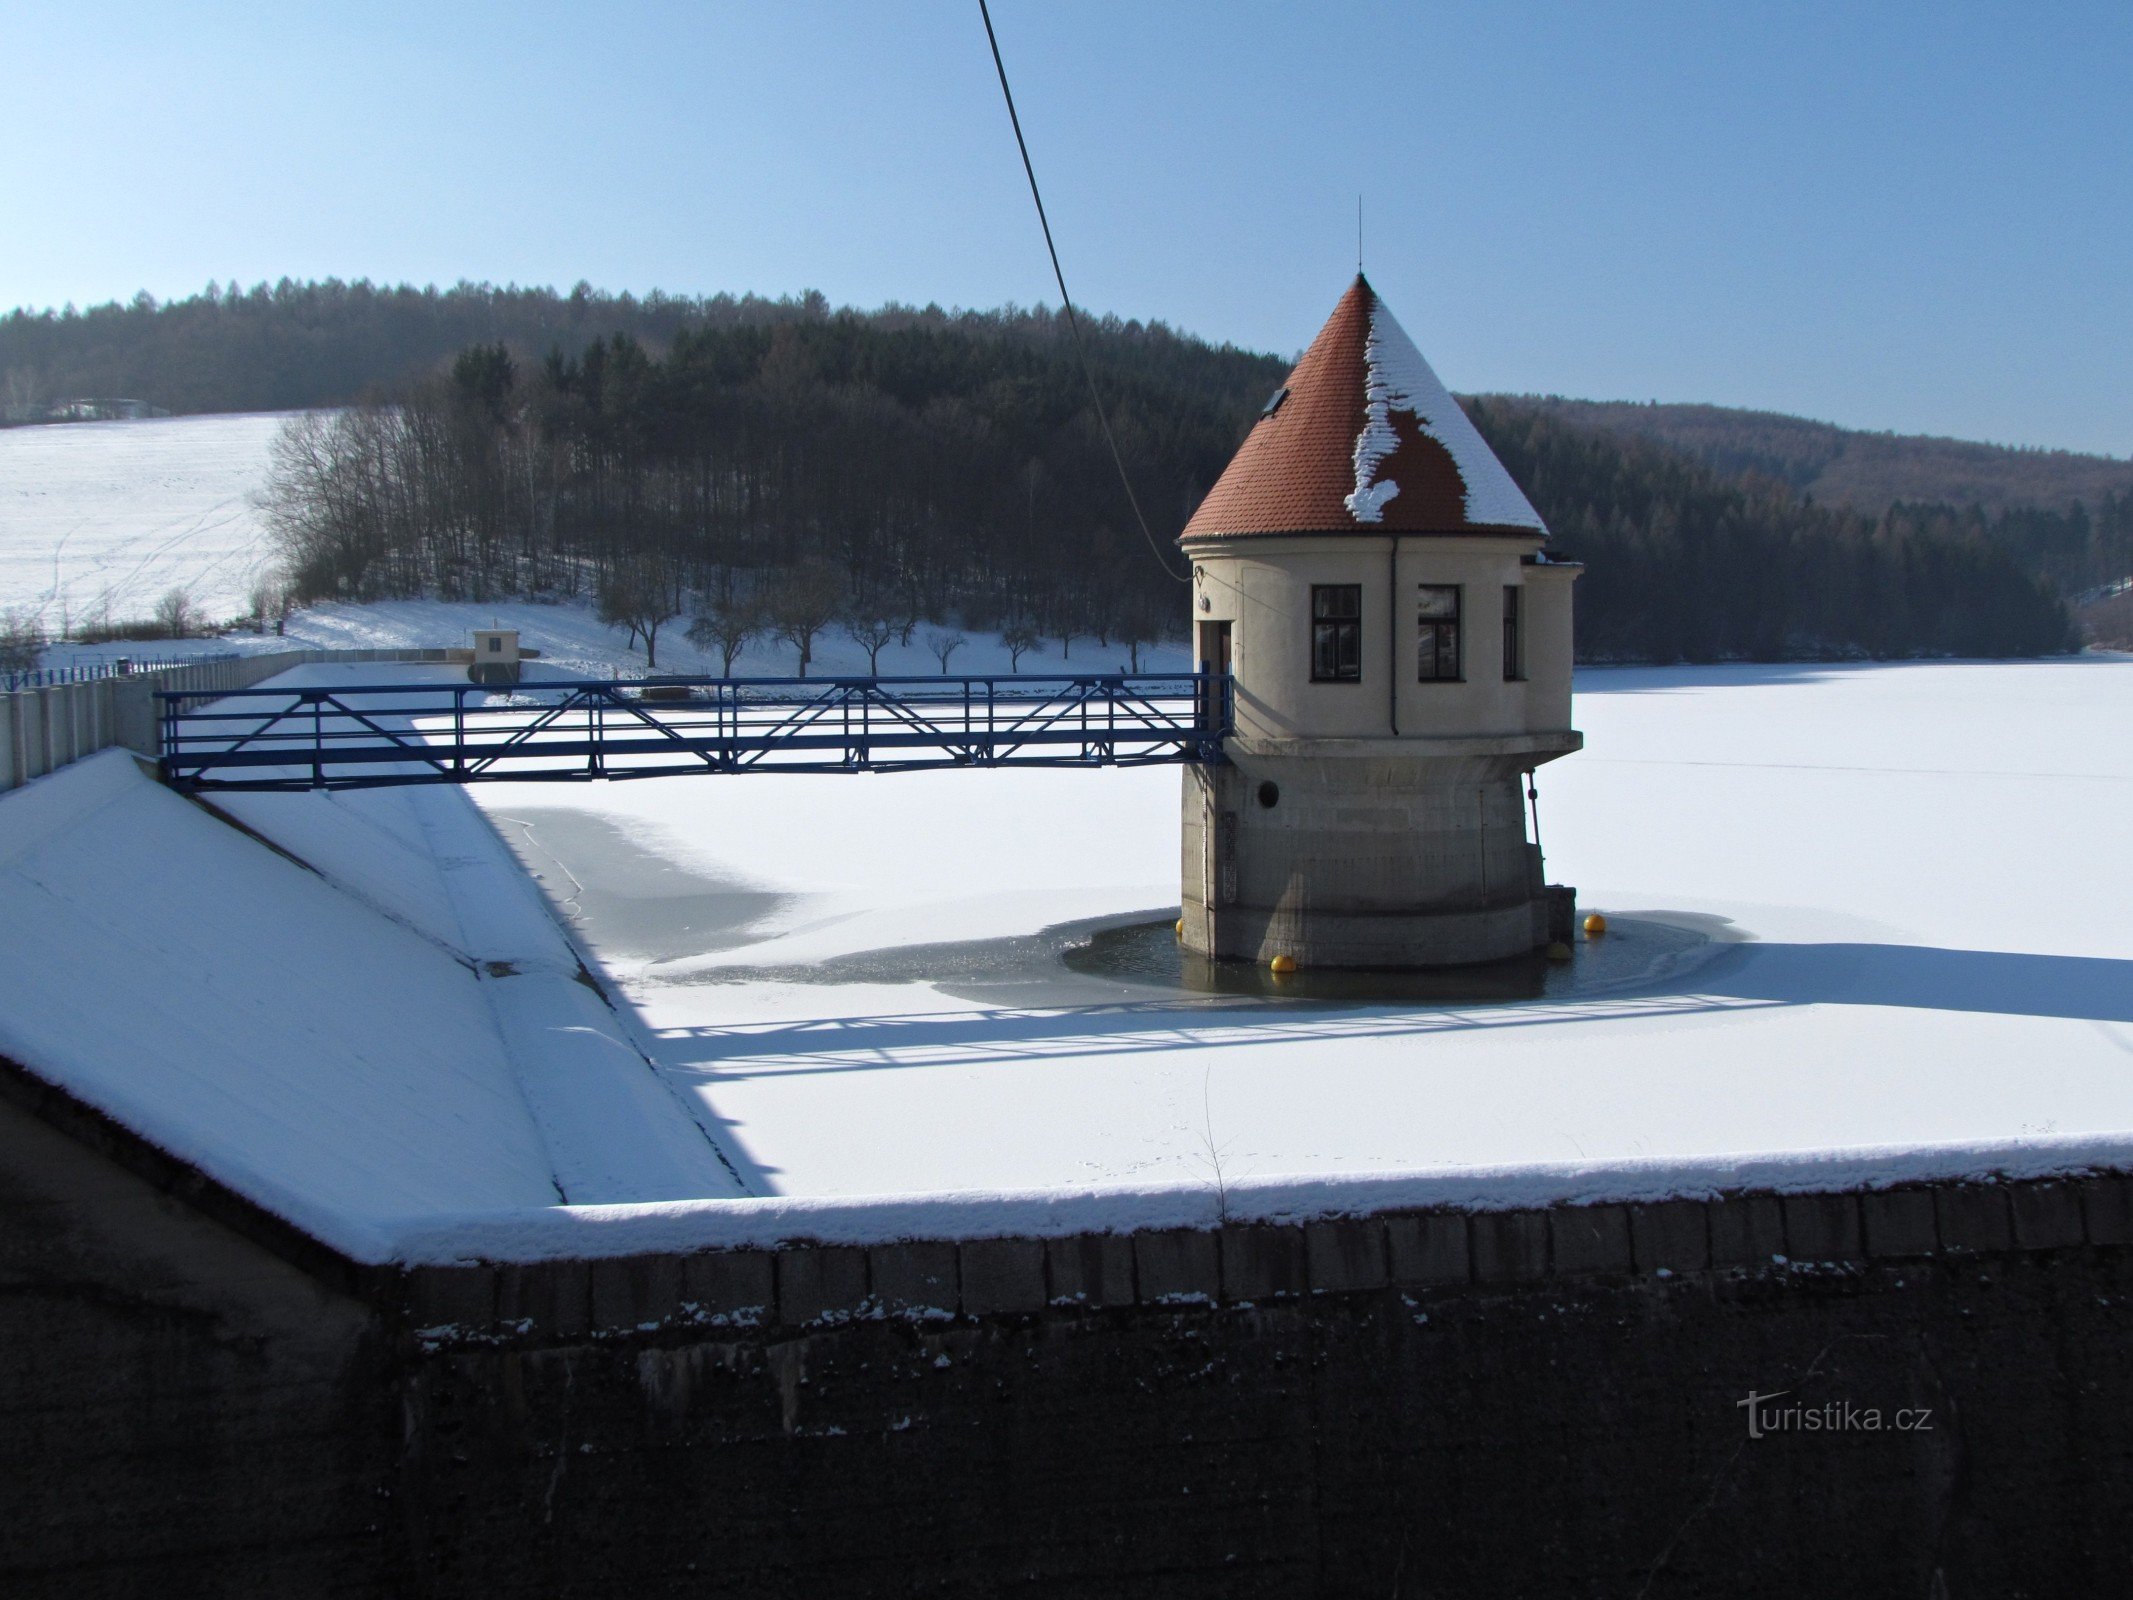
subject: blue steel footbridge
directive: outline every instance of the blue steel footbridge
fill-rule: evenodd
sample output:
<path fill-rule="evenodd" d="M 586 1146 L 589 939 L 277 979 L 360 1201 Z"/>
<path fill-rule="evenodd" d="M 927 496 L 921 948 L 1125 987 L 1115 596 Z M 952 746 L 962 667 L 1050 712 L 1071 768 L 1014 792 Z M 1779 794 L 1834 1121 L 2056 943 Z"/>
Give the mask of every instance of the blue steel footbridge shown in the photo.
<path fill-rule="evenodd" d="M 626 680 L 560 679 L 499 686 L 414 682 L 248 688 L 210 693 L 161 692 L 160 764 L 164 780 L 182 791 L 334 789 L 432 783 L 577 781 L 746 772 L 863 772 L 1009 766 L 1085 767 L 1218 762 L 1234 721 L 1234 681 L 1228 673 L 789 678 L 652 677 Z"/>

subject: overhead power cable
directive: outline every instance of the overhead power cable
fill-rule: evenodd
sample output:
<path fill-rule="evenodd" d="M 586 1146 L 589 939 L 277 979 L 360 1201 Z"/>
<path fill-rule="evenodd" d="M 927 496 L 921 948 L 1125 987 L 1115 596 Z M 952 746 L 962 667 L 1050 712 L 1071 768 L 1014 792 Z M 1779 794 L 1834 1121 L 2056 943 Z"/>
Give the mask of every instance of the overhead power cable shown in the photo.
<path fill-rule="evenodd" d="M 1152 554 L 1168 576 L 1179 582 L 1190 582 L 1190 575 L 1174 571 L 1142 512 L 1111 428 L 1076 314 L 1069 295 L 1030 156 L 1021 127 L 986 0 L 978 2 L 1013 129 L 1037 211 L 1074 345 L 1087 383 L 1094 411 L 1134 516 Z"/>

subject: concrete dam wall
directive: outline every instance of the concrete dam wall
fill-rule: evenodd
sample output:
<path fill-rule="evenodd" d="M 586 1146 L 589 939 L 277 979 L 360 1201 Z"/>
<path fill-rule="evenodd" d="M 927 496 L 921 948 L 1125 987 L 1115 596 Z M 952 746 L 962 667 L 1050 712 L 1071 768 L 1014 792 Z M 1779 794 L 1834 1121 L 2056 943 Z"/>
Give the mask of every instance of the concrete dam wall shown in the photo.
<path fill-rule="evenodd" d="M 0 1330 L 7 1348 L 0 1568 L 10 1595 L 566 1595 L 2021 1594 L 2108 1592 L 2132 1563 L 2133 1181 L 2115 1176 L 1490 1212 L 1409 1211 L 1304 1223 L 406 1268 L 360 1268 L 20 1072 L 0 1106 Z"/>

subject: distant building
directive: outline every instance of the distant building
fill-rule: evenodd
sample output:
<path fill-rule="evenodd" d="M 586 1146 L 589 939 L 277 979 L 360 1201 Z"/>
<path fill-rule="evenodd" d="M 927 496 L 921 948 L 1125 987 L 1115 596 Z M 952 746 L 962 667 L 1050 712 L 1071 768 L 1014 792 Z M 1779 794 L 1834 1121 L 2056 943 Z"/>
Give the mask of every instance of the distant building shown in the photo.
<path fill-rule="evenodd" d="M 1358 276 L 1179 538 L 1192 563 L 1196 659 L 1235 676 L 1235 729 L 1228 766 L 1187 768 L 1183 801 L 1182 940 L 1200 954 L 1335 967 L 1395 967 L 1480 962 L 1527 952 L 1550 941 L 1549 896 L 1527 827 L 1525 787 L 1534 767 L 1582 746 L 1571 724 L 1571 585 L 1580 568 L 1546 558 L 1544 523 L 1364 278 Z M 1567 936 L 1568 895 L 1558 895 L 1555 937 Z"/>
<path fill-rule="evenodd" d="M 473 629 L 471 659 L 468 675 L 473 683 L 487 685 L 507 685 L 519 683 L 521 675 L 521 651 L 518 631 L 509 629 Z"/>

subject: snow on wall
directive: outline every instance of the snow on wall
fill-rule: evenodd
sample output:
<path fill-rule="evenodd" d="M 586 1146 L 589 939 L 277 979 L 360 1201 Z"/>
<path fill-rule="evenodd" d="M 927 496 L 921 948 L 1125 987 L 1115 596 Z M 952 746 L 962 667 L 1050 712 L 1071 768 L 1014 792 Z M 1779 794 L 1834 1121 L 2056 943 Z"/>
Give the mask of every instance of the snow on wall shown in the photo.
<path fill-rule="evenodd" d="M 215 804 L 381 913 L 422 936 L 483 977 L 479 985 L 515 1082 L 535 1124 L 557 1184 L 572 1203 L 736 1195 L 744 1191 L 693 1110 L 669 1090 L 640 1051 L 627 1026 L 589 982 L 578 954 L 524 871 L 465 792 L 452 786 L 360 791 L 221 795 Z M 380 668 L 355 664 L 305 666 L 273 680 L 277 687 L 375 681 Z M 395 668 L 397 677 L 463 681 L 457 669 Z"/>
<path fill-rule="evenodd" d="M 1396 481 L 1377 478 L 1378 471 L 1399 445 L 1391 414 L 1404 413 L 1451 454 L 1465 484 L 1467 520 L 1478 525 L 1527 527 L 1546 532 L 1540 517 L 1383 302 L 1372 295 L 1370 332 L 1366 344 L 1366 420 L 1354 446 L 1355 490 L 1344 501 L 1359 523 L 1381 522 L 1385 507 L 1400 491 Z"/>
<path fill-rule="evenodd" d="M 472 974 L 447 953 L 154 783 L 130 754 L 110 750 L 0 797 L 0 923 L 12 931 L 0 965 L 0 1052 L 354 1258 L 378 1259 L 393 1224 L 433 1212 L 541 1206 L 559 1199 L 546 1155 Z"/>
<path fill-rule="evenodd" d="M 1916 1184 L 2054 1178 L 2133 1168 L 2133 1136 L 2094 1136 L 1791 1153 L 1781 1156 L 1486 1167 L 1442 1171 L 1280 1177 L 1234 1181 L 1218 1194 L 1213 1184 L 1109 1185 L 1090 1188 L 837 1198 L 774 1197 L 721 1202 L 547 1208 L 504 1215 L 440 1217 L 406 1223 L 394 1237 L 393 1259 L 407 1265 L 444 1265 L 458 1262 L 592 1259 L 805 1243 L 853 1245 L 1007 1237 L 1045 1238 L 1252 1223 L 1291 1223 L 1380 1212 L 1429 1209 L 1487 1212 L 1709 1198 L 1737 1192 L 1816 1193 L 1874 1190 Z"/>

